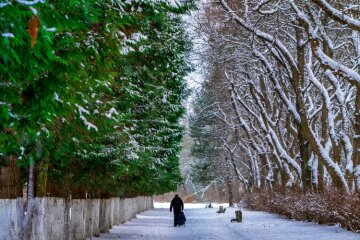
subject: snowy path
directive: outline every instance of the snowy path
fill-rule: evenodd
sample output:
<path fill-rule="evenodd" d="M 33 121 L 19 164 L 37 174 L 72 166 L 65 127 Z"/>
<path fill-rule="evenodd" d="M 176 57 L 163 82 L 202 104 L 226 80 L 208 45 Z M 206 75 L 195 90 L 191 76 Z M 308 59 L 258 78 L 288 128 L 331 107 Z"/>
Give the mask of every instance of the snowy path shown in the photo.
<path fill-rule="evenodd" d="M 168 204 L 159 204 L 155 203 L 155 209 L 138 214 L 136 219 L 119 226 L 114 226 L 108 234 L 102 234 L 100 238 L 92 238 L 99 240 L 115 239 L 124 240 L 132 240 L 136 239 L 143 240 L 281 240 L 360 240 L 360 234 L 348 232 L 336 226 L 327 226 L 297 221 L 290 221 L 275 215 L 261 212 L 243 211 L 243 223 L 231 223 L 230 219 L 234 217 L 235 208 L 228 208 L 225 214 L 216 214 L 217 208 L 205 209 L 203 204 L 185 204 L 185 213 L 187 218 L 186 227 L 173 227 L 173 217 L 168 208 Z"/>

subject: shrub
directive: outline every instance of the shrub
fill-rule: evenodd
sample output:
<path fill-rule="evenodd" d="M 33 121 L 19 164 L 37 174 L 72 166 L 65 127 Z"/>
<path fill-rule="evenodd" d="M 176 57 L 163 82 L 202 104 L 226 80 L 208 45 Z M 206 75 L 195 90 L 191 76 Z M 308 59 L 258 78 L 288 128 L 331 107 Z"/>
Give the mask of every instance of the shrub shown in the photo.
<path fill-rule="evenodd" d="M 313 192 L 304 194 L 297 191 L 288 191 L 284 193 L 277 191 L 267 191 L 248 193 L 245 197 L 245 207 L 251 210 L 271 212 L 285 216 L 291 219 L 303 220 L 332 225 L 337 224 L 346 229 L 356 232 L 360 232 L 360 195 L 345 195 L 338 191 L 333 190 L 322 193 L 317 193 Z"/>

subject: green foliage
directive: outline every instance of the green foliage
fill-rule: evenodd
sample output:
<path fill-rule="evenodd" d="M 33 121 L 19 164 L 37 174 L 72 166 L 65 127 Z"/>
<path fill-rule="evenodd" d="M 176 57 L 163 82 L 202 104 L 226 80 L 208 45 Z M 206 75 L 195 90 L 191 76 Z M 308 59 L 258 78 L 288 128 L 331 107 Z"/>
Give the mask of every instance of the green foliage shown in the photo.
<path fill-rule="evenodd" d="M 194 182 L 203 185 L 207 185 L 225 173 L 220 172 L 222 167 L 221 159 L 225 157 L 221 154 L 223 150 L 216 147 L 222 144 L 219 141 L 219 134 L 215 129 L 221 129 L 219 125 L 219 119 L 215 118 L 212 112 L 216 111 L 216 100 L 214 97 L 214 89 L 211 88 L 211 84 L 205 83 L 201 91 L 196 96 L 193 106 L 193 113 L 190 117 L 189 122 L 190 130 L 190 134 L 193 139 L 193 142 L 191 150 L 191 154 L 195 160 L 193 164 L 192 178 Z"/>
<path fill-rule="evenodd" d="M 186 89 L 183 79 L 187 72 L 191 70 L 185 58 L 190 46 L 182 25 L 180 17 L 192 6 L 190 2 L 177 7 L 171 6 L 165 2 L 141 1 L 125 3 L 115 0 L 91 1 L 48 1 L 30 6 L 14 3 L 0 7 L 0 30 L 3 34 L 0 38 L 0 152 L 0 159 L 5 160 L 7 156 L 14 155 L 18 157 L 18 166 L 26 168 L 30 159 L 34 159 L 38 163 L 49 163 L 48 181 L 58 184 L 65 183 L 70 177 L 70 185 L 83 188 L 92 193 L 104 192 L 116 195 L 132 195 L 161 193 L 174 190 L 181 179 L 179 172 L 178 154 L 183 131 L 179 121 L 184 111 L 182 102 L 186 96 Z M 30 35 L 32 27 L 29 21 L 34 17 L 39 19 L 35 45 L 30 45 L 34 38 Z"/>

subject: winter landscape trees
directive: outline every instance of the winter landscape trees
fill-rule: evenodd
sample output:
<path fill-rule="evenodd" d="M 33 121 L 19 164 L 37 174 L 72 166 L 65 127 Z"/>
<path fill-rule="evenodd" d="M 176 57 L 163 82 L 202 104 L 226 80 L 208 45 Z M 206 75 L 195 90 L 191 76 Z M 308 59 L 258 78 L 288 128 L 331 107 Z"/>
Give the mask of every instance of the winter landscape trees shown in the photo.
<path fill-rule="evenodd" d="M 13 199 L 22 196 L 22 187 L 27 185 L 27 213 L 23 220 L 23 239 L 29 238 L 32 213 L 36 204 L 32 202 L 35 197 L 60 197 L 67 200 L 72 199 L 148 196 L 173 190 L 181 180 L 179 172 L 178 155 L 183 130 L 179 120 L 184 111 L 182 102 L 187 93 L 182 77 L 191 69 L 185 58 L 190 45 L 183 28 L 180 16 L 189 10 L 191 2 L 163 1 L 23 1 L 17 0 L 0 3 L 0 149 L 0 199 Z"/>
<path fill-rule="evenodd" d="M 202 103 L 200 109 L 199 99 L 195 103 L 192 128 L 197 130 L 193 132 L 195 146 L 208 145 L 207 134 L 222 125 L 222 130 L 218 131 L 216 146 L 225 155 L 217 157 L 219 162 L 225 159 L 234 159 L 230 165 L 232 174 L 238 178 L 249 191 L 279 191 L 286 195 L 292 189 L 306 194 L 321 193 L 335 189 L 350 199 L 357 198 L 360 189 L 359 160 L 359 46 L 360 41 L 359 24 L 360 5 L 358 1 L 290 1 L 254 0 L 234 1 L 221 0 L 217 1 L 204 1 L 195 26 L 205 39 L 202 54 L 206 67 L 204 76 L 206 83 L 198 95 Z M 210 123 L 201 125 L 195 124 L 203 119 L 212 119 Z M 199 164 L 211 164 L 203 156 Z"/>
<path fill-rule="evenodd" d="M 31 225 L 36 215 L 44 214 L 38 205 L 46 206 L 39 198 L 57 197 L 63 200 L 64 239 L 68 239 L 69 209 L 74 200 L 145 196 L 163 193 L 176 189 L 181 180 L 178 155 L 183 129 L 179 121 L 184 111 L 182 103 L 187 93 L 183 78 L 191 70 L 186 58 L 190 45 L 180 17 L 194 6 L 191 1 L 120 1 L 116 0 L 82 1 L 8 0 L 0 4 L 0 200 L 15 199 L 18 216 L 7 222 L 21 239 L 29 239 L 37 228 Z M 194 169 L 194 178 L 205 185 L 220 181 L 228 190 L 230 204 L 233 180 L 241 182 L 247 192 L 259 194 L 247 196 L 258 201 L 247 203 L 253 207 L 292 215 L 300 209 L 288 211 L 281 200 L 287 198 L 287 203 L 319 201 L 328 201 L 321 206 L 330 206 L 336 193 L 346 206 L 354 206 L 351 210 L 359 213 L 360 173 L 360 42 L 360 1 L 292 0 L 218 0 L 201 2 L 195 31 L 203 41 L 204 46 L 201 50 L 205 82 L 194 103 L 190 124 L 191 135 L 194 140 L 192 152 L 198 161 Z M 360 229 L 360 220 L 352 218 L 350 224 L 348 209 L 341 212 L 343 226 L 353 230 Z M 26 215 L 22 211 L 22 198 L 26 186 Z M 274 198 L 278 209 L 268 209 L 267 205 L 274 206 Z M 305 211 L 304 218 L 315 219 Z M 98 206 L 106 206 L 106 202 L 98 202 Z M 96 213 L 105 216 L 105 209 Z M 17 222 L 22 222 L 19 232 Z M 325 214 L 326 220 L 333 217 Z"/>

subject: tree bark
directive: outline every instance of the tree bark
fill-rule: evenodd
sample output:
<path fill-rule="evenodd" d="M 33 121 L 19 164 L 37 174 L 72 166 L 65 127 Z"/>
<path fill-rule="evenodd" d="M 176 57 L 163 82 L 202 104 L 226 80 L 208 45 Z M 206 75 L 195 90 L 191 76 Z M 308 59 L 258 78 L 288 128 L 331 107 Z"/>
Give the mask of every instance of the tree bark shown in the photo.
<path fill-rule="evenodd" d="M 230 160 L 227 159 L 229 158 L 225 158 L 226 164 L 227 173 L 225 177 L 226 179 L 226 184 L 228 191 L 228 197 L 229 207 L 233 207 L 234 206 L 233 199 L 232 182 L 232 178 L 230 173 L 232 173 L 231 168 Z"/>
<path fill-rule="evenodd" d="M 296 104 L 297 110 L 303 118 L 307 119 L 305 107 L 303 101 L 303 97 L 302 90 L 305 84 L 305 46 L 302 42 L 303 38 L 303 30 L 296 27 L 297 49 L 297 60 L 298 74 L 294 74 L 294 88 L 296 96 Z M 311 176 L 311 169 L 308 163 L 310 156 L 308 142 L 305 137 L 301 125 L 297 124 L 297 130 L 301 162 L 302 176 L 303 192 L 305 193 L 311 190 L 312 185 Z"/>
<path fill-rule="evenodd" d="M 354 129 L 355 131 L 353 141 L 353 150 L 354 148 L 353 155 L 354 172 L 355 186 L 355 191 L 360 194 L 360 143 L 360 84 L 356 84 L 356 88 L 357 92 L 356 91 L 355 110 L 355 124 Z"/>
<path fill-rule="evenodd" d="M 27 205 L 26 214 L 24 217 L 22 224 L 21 239 L 27 240 L 30 239 L 31 234 L 32 224 L 33 213 L 35 206 L 35 199 L 34 174 L 34 163 L 33 159 L 30 159 L 29 162 L 28 184 L 27 197 Z"/>

